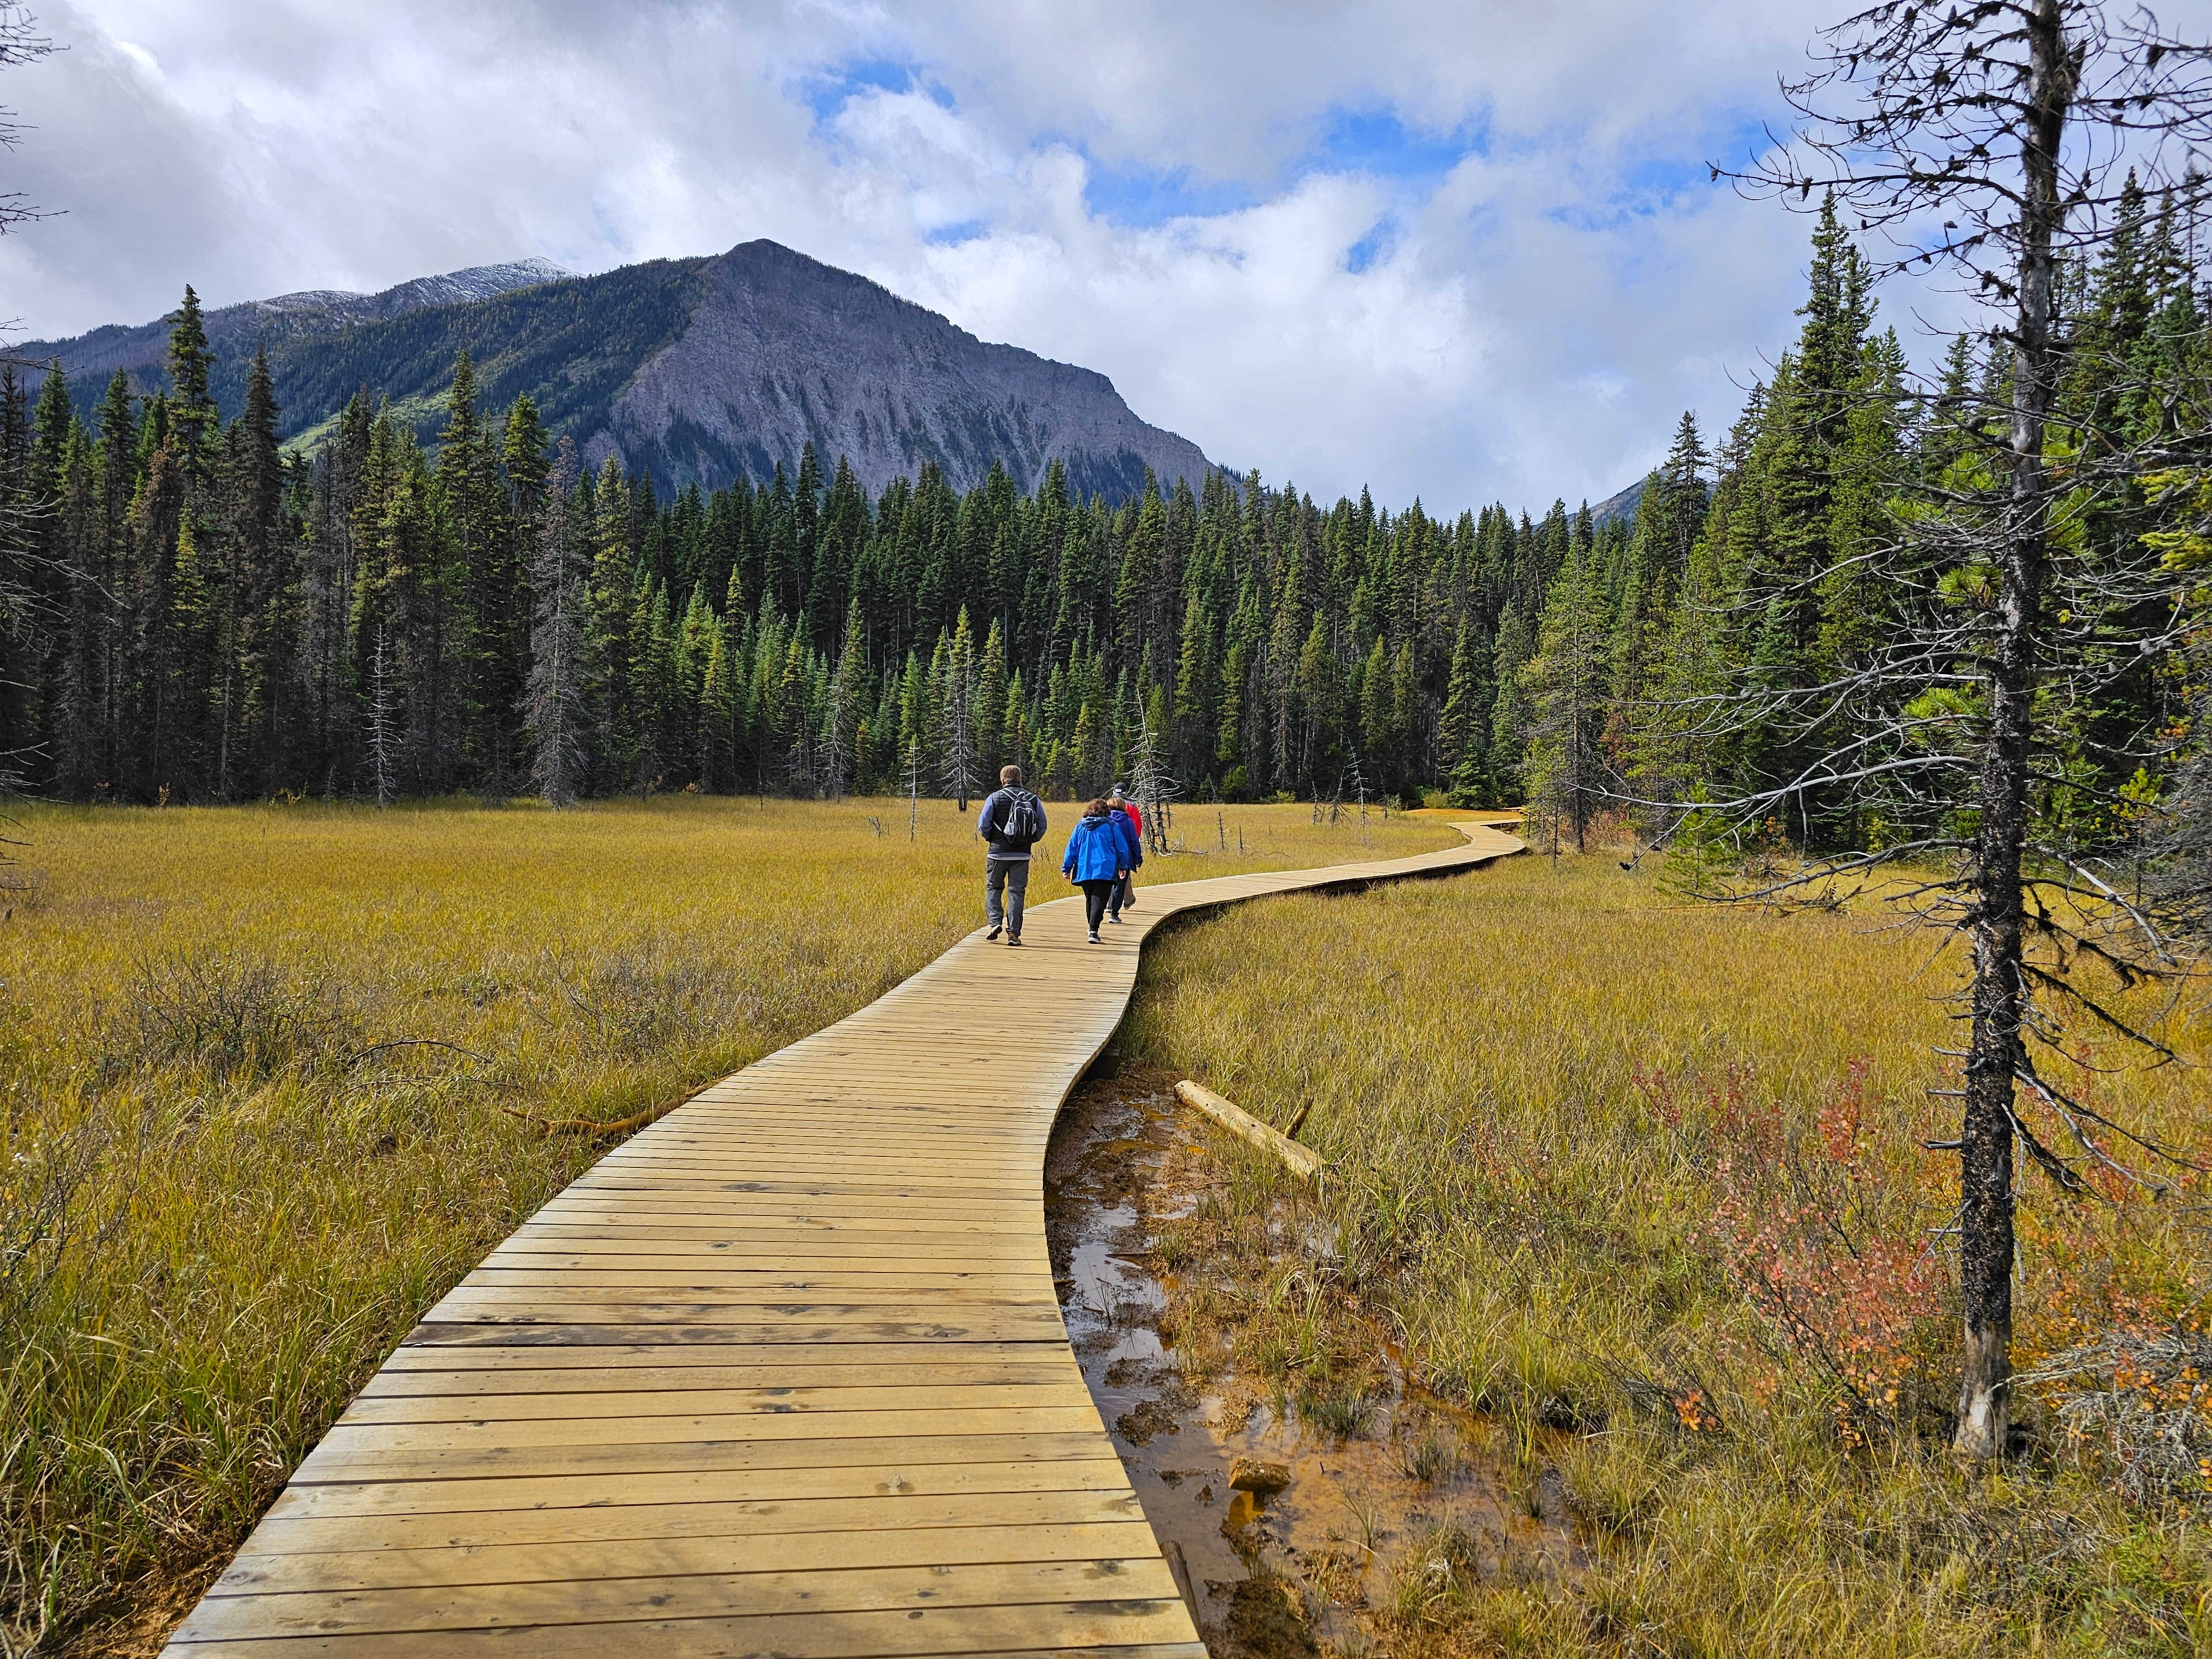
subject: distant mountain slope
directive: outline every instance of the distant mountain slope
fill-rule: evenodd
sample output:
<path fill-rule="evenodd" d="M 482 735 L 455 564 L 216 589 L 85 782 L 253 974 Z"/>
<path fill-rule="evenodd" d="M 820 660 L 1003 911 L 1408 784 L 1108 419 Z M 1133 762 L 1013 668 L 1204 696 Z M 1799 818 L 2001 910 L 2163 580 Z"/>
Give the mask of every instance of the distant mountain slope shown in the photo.
<path fill-rule="evenodd" d="M 802 445 L 811 441 L 826 467 L 845 454 L 871 492 L 933 461 L 963 491 L 1002 463 L 1022 489 L 1032 489 L 1056 458 L 1076 490 L 1121 498 L 1138 490 L 1147 466 L 1164 483 L 1201 480 L 1211 466 L 1194 444 L 1137 418 L 1105 376 L 1010 346 L 990 344 L 870 281 L 760 240 L 712 258 L 658 261 L 575 279 L 538 260 L 422 279 L 374 297 L 311 292 L 210 313 L 210 334 L 222 355 L 216 389 L 227 413 L 236 410 L 254 343 L 267 344 L 288 437 L 318 428 L 363 386 L 392 399 L 431 438 L 456 350 L 469 349 L 492 409 L 528 391 L 553 429 L 574 436 L 592 463 L 611 453 L 665 485 L 765 478 L 778 463 L 794 469 Z M 23 357 L 61 356 L 79 404 L 88 409 L 118 366 L 146 392 L 163 385 L 164 324 L 24 346 Z"/>
<path fill-rule="evenodd" d="M 274 352 L 282 342 L 326 334 L 356 325 L 393 319 L 428 307 L 482 300 L 504 292 L 559 280 L 569 273 L 544 258 L 532 258 L 411 280 L 372 295 L 331 289 L 309 290 L 222 307 L 204 313 L 211 347 L 219 354 L 216 393 L 227 413 L 234 412 L 241 397 L 246 364 L 257 343 L 266 342 Z M 165 386 L 169 322 L 165 319 L 136 326 L 108 325 L 71 340 L 30 342 L 15 349 L 14 356 L 39 362 L 61 356 L 79 405 L 89 410 L 117 368 L 124 368 L 143 392 Z"/>
<path fill-rule="evenodd" d="M 1594 522 L 1602 524 L 1614 519 L 1633 520 L 1641 500 L 1647 479 L 1640 478 L 1629 486 L 1601 501 L 1591 509 Z"/>

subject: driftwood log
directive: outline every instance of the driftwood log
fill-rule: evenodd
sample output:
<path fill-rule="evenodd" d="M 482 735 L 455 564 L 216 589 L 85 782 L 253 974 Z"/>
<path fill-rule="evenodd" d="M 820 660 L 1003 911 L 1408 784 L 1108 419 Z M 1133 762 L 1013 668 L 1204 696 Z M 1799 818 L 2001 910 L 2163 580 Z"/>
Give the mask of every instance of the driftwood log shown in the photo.
<path fill-rule="evenodd" d="M 1193 1080 L 1185 1079 L 1177 1083 L 1176 1091 L 1180 1099 L 1247 1142 L 1273 1153 L 1297 1175 L 1308 1181 L 1319 1178 L 1323 1164 L 1317 1154 L 1295 1142 L 1222 1097 Z"/>

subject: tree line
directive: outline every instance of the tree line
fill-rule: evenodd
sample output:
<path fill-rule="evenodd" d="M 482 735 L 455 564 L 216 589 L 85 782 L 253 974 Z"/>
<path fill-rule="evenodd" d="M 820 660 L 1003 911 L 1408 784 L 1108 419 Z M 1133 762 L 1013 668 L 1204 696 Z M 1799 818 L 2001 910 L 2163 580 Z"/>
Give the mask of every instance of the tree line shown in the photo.
<path fill-rule="evenodd" d="M 70 800 L 135 802 L 541 792 L 558 800 L 630 791 L 969 793 L 1012 760 L 1055 796 L 1089 795 L 1147 757 L 1190 794 L 1233 799 L 1446 793 L 1461 805 L 1537 804 L 1571 836 L 1624 808 L 1655 833 L 1697 839 L 1699 799 L 1763 801 L 1754 835 L 1814 850 L 1875 847 L 1917 833 L 1911 802 L 1874 803 L 1827 763 L 1869 714 L 1830 689 L 1895 636 L 1913 607 L 1980 605 L 1987 574 L 1931 555 L 1907 581 L 1869 556 L 1896 540 L 1915 497 L 1985 465 L 1976 437 L 2005 419 L 2007 349 L 1969 335 L 1953 341 L 1938 394 L 1919 397 L 1895 331 L 1877 327 L 1867 264 L 1831 208 L 1815 226 L 1802 331 L 1716 447 L 1687 413 L 1631 514 L 1601 521 L 1556 501 L 1540 520 L 1495 505 L 1449 520 L 1219 476 L 1146 488 L 1126 502 L 1074 497 L 1058 464 L 1026 495 L 1000 469 L 963 495 L 929 466 L 870 498 L 848 467 L 803 451 L 793 475 L 672 493 L 553 441 L 528 395 L 487 412 L 466 353 L 457 359 L 436 444 L 363 390 L 313 453 L 283 451 L 267 362 L 256 356 L 235 418 L 220 418 L 198 300 L 188 288 L 170 339 L 170 388 L 142 398 L 119 373 L 82 419 L 57 364 L 32 394 L 12 368 L 0 371 L 0 501 L 19 528 L 1 554 L 10 624 L 0 635 L 0 742 L 21 787 Z M 2054 442 L 2113 451 L 2179 437 L 2205 398 L 2208 354 L 2191 227 L 2134 192 L 2100 257 L 2068 268 L 2061 309 L 2070 348 Z M 2121 592 L 2075 626 L 2104 669 L 2093 695 L 2056 714 L 2065 763 L 2039 805 L 2069 845 L 2109 849 L 2141 836 L 2167 782 L 2191 764 L 2191 635 L 2167 626 L 2179 587 Z M 2087 559 L 2122 566 L 2188 516 L 2168 472 L 2129 482 L 2081 504 L 2069 529 Z M 1940 714 L 1952 691 L 1935 663 L 1896 702 Z"/>
<path fill-rule="evenodd" d="M 1687 415 L 1625 537 L 1573 540 L 1547 586 L 1523 684 L 1528 799 L 1571 841 L 1601 814 L 1624 812 L 1684 853 L 1726 830 L 1729 860 L 1756 844 L 1825 855 L 1881 851 L 1942 833 L 1966 805 L 1932 778 L 1960 769 L 1963 731 L 1985 706 L 1975 665 L 1977 630 L 1998 605 L 1995 572 L 1970 523 L 2004 487 L 1992 463 L 2014 418 L 2013 349 L 2002 337 L 1956 337 L 1932 389 L 1917 383 L 1893 329 L 1877 327 L 1868 264 L 1830 203 L 1817 216 L 1800 331 L 1712 453 Z M 2137 860 L 2153 850 L 2176 787 L 2203 766 L 2203 636 L 2187 528 L 2203 515 L 2183 484 L 2211 462 L 2212 349 L 2191 217 L 2129 182 L 2101 246 L 2062 265 L 2055 303 L 2063 348 L 2045 445 L 2065 485 L 2051 514 L 2057 553 L 2048 608 L 2033 810 L 2041 842 L 2079 857 Z"/>
<path fill-rule="evenodd" d="M 1619 561 L 1626 532 L 1558 504 L 1539 522 L 1495 506 L 1444 523 L 1415 503 L 1400 513 L 1224 477 L 1146 486 L 1133 500 L 1076 499 L 1058 462 L 1027 495 L 1000 468 L 962 495 L 930 465 L 871 498 L 842 459 L 829 470 L 810 448 L 762 483 L 664 493 L 608 456 L 596 468 L 550 434 L 529 397 L 487 412 L 466 353 L 457 359 L 435 446 L 364 390 L 313 454 L 283 452 L 266 360 L 253 360 L 236 417 L 219 418 L 198 300 L 188 288 L 170 339 L 170 388 L 141 398 L 118 374 L 84 420 L 57 364 L 32 394 L 11 369 L 0 373 L 0 485 L 21 526 L 4 577 L 21 596 L 0 676 L 6 746 L 26 787 L 70 800 L 134 802 L 539 791 L 557 799 L 665 789 L 825 794 L 891 789 L 963 794 L 1013 760 L 1057 796 L 1091 794 L 1147 757 L 1189 793 L 1232 799 L 1413 793 L 1447 784 L 1483 802 L 1518 798 L 1527 722 L 1522 671 L 1536 642 L 1547 589 L 1568 562 Z"/>

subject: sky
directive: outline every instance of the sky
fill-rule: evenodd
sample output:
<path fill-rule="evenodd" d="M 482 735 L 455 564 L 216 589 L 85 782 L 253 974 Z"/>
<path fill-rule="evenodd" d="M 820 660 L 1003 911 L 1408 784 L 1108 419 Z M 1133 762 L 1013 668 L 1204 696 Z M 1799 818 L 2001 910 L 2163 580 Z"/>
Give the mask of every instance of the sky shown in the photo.
<path fill-rule="evenodd" d="M 1717 436 L 1795 331 L 1810 228 L 1804 217 L 1710 183 L 1706 163 L 1741 164 L 1786 118 L 1776 82 L 1844 6 L 1788 0 L 788 0 L 735 4 L 494 0 L 33 0 L 40 27 L 68 50 L 6 73 L 0 96 L 28 129 L 0 163 L 0 185 L 60 213 L 0 239 L 0 313 L 23 339 L 161 316 L 191 281 L 210 307 L 313 287 L 374 290 L 416 276 L 538 254 L 580 273 L 769 238 L 876 280 L 978 335 L 1104 372 L 1140 416 L 1194 439 L 1213 459 L 1328 500 L 1369 486 L 1380 503 L 1440 510 L 1602 499 L 1656 462 L 1686 407 Z M 1898 291 L 1884 305 L 1915 356 L 1930 356 L 1927 298 Z"/>

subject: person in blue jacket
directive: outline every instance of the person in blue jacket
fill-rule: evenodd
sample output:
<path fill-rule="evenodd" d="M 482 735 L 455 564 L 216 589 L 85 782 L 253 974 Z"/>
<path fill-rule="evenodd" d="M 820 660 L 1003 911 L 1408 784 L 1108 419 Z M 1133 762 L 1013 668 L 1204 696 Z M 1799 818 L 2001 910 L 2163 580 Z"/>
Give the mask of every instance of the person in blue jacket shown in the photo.
<path fill-rule="evenodd" d="M 1133 805 L 1128 802 L 1117 784 L 1107 798 L 1109 812 L 1124 838 L 1123 873 L 1109 898 L 1107 920 L 1117 924 L 1121 923 L 1121 908 L 1134 906 L 1133 872 L 1143 864 L 1142 838 Z"/>
<path fill-rule="evenodd" d="M 1128 838 L 1126 816 L 1111 811 L 1103 797 L 1091 800 L 1070 836 L 1063 860 L 1063 874 L 1080 886 L 1084 891 L 1090 943 L 1100 943 L 1098 929 L 1110 899 L 1126 873 Z"/>

